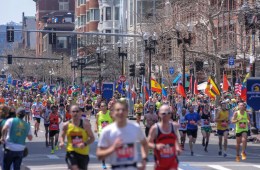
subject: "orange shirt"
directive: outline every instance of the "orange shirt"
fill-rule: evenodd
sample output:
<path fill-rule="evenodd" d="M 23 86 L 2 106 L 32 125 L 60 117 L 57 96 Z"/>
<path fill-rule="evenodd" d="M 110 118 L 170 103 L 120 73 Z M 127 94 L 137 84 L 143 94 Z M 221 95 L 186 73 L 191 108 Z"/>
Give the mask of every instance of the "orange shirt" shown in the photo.
<path fill-rule="evenodd" d="M 66 121 L 69 121 L 72 117 L 70 113 L 68 112 L 67 111 L 65 117 Z"/>
<path fill-rule="evenodd" d="M 0 98 L 0 104 L 5 104 L 5 99 L 4 98 Z"/>

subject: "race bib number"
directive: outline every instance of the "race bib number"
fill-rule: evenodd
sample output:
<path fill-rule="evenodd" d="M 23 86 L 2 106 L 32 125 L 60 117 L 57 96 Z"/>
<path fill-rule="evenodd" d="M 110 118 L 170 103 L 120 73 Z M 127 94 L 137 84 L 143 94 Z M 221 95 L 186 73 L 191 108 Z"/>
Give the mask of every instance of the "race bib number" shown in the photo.
<path fill-rule="evenodd" d="M 59 128 L 60 127 L 56 124 L 51 124 L 50 127 L 51 130 L 58 130 Z"/>
<path fill-rule="evenodd" d="M 209 120 L 205 119 L 204 121 L 204 125 L 209 125 Z"/>
<path fill-rule="evenodd" d="M 225 121 L 224 120 L 221 124 L 222 127 L 227 127 L 228 125 L 229 124 Z"/>
<path fill-rule="evenodd" d="M 78 144 L 83 143 L 83 141 L 82 136 L 78 135 L 77 136 L 73 136 L 71 137 L 72 141 L 72 145 L 74 148 L 78 148 Z"/>
<path fill-rule="evenodd" d="M 189 123 L 193 125 L 194 123 L 195 125 L 195 121 L 193 120 L 192 119 Z"/>
<path fill-rule="evenodd" d="M 246 129 L 246 123 L 244 122 L 240 122 L 239 124 L 239 128 L 244 129 Z"/>
<path fill-rule="evenodd" d="M 163 158 L 170 158 L 174 156 L 175 154 L 175 148 L 173 144 L 167 144 L 164 148 L 160 150 L 160 157 Z"/>
<path fill-rule="evenodd" d="M 117 159 L 118 162 L 133 161 L 134 159 L 134 154 L 135 156 L 134 149 L 134 144 L 126 144 L 121 147 L 116 149 L 116 153 Z"/>
<path fill-rule="evenodd" d="M 181 128 L 186 128 L 186 123 L 181 123 Z"/>
<path fill-rule="evenodd" d="M 108 121 L 104 121 L 100 123 L 102 124 L 101 125 L 102 129 L 108 125 L 110 123 Z"/>

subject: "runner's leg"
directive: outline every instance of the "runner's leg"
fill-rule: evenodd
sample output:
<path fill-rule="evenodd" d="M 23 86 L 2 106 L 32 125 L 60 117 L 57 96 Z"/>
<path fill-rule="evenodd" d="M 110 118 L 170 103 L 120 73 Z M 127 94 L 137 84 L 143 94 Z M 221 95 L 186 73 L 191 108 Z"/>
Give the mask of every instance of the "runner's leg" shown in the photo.
<path fill-rule="evenodd" d="M 227 151 L 228 139 L 228 131 L 225 131 L 224 134 L 224 153 L 225 155 Z"/>

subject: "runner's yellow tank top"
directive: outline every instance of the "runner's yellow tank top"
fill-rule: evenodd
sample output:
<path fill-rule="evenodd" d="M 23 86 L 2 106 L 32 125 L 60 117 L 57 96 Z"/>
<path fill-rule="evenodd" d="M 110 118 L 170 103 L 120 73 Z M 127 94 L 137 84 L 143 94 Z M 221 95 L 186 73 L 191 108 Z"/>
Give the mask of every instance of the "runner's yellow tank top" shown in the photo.
<path fill-rule="evenodd" d="M 247 132 L 248 130 L 248 117 L 246 112 L 245 110 L 243 115 L 239 112 L 241 111 L 237 111 L 237 119 L 242 119 L 236 123 L 236 133 Z"/>
<path fill-rule="evenodd" d="M 87 133 L 83 128 L 79 127 L 76 126 L 71 123 L 68 124 L 67 137 L 67 142 L 68 140 L 67 147 L 67 151 L 70 152 L 74 151 L 75 152 L 82 155 L 88 155 L 89 153 L 89 146 L 87 146 L 82 149 L 77 147 L 77 143 L 78 144 L 82 142 L 84 143 L 87 142 L 88 138 L 88 134 Z"/>
<path fill-rule="evenodd" d="M 113 122 L 113 120 L 110 115 L 110 111 L 108 109 L 107 111 L 104 115 L 101 111 L 98 113 L 98 133 L 100 134 L 103 128 L 107 126 L 109 124 Z"/>
<path fill-rule="evenodd" d="M 219 115 L 219 119 L 221 120 L 225 120 L 226 121 L 221 121 L 217 122 L 217 130 L 224 130 L 228 129 L 228 125 L 229 113 L 228 111 L 220 111 Z"/>

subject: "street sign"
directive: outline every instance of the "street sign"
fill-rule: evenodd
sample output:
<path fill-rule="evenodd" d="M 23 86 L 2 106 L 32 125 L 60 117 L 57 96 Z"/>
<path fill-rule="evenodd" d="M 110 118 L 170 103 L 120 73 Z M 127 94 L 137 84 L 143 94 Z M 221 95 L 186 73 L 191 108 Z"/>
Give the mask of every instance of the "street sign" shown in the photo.
<path fill-rule="evenodd" d="M 254 77 L 252 78 L 248 78 L 247 81 L 247 104 L 255 110 L 260 110 L 260 78 L 258 77 Z"/>
<path fill-rule="evenodd" d="M 169 72 L 172 76 L 174 73 L 174 67 L 170 67 L 169 70 Z"/>
<path fill-rule="evenodd" d="M 228 60 L 229 67 L 230 66 L 234 66 L 235 64 L 235 60 L 233 56 L 230 56 Z"/>
<path fill-rule="evenodd" d="M 122 74 L 119 78 L 119 79 L 121 82 L 125 82 L 126 81 L 126 77 L 123 75 Z"/>

